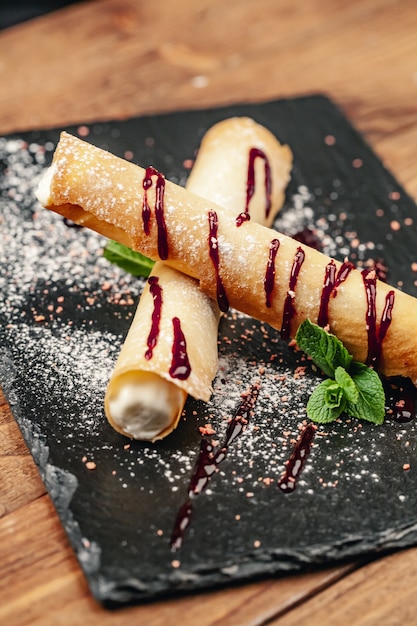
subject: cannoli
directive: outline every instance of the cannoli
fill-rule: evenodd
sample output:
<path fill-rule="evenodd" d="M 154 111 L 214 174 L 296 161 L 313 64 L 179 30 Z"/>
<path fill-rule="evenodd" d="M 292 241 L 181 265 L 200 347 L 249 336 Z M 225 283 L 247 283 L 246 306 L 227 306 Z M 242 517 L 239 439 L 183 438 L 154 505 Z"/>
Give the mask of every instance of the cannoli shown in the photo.
<path fill-rule="evenodd" d="M 371 363 L 385 376 L 405 376 L 417 384 L 417 300 L 377 279 L 373 271 L 355 269 L 348 264 L 335 261 L 315 250 L 249 219 L 240 221 L 227 210 L 170 182 L 161 183 L 160 174 L 152 175 L 152 186 L 148 186 L 149 172 L 64 133 L 55 152 L 52 168 L 42 184 L 39 197 L 44 205 L 79 224 L 83 224 L 128 245 L 153 259 L 162 259 L 171 266 L 198 279 L 202 290 L 217 301 L 222 311 L 229 306 L 268 323 L 281 332 L 283 337 L 294 337 L 301 322 L 306 319 L 326 325 L 344 344 L 355 360 Z M 147 207 L 150 207 L 150 218 L 145 229 Z"/>
<path fill-rule="evenodd" d="M 163 438 L 176 427 L 188 394 L 197 399 L 208 401 L 212 392 L 211 385 L 218 368 L 217 349 L 219 310 L 217 303 L 202 292 L 197 281 L 159 261 L 155 265 L 141 296 L 135 316 L 108 384 L 105 397 L 105 410 L 108 420 L 116 430 L 135 439 L 154 440 Z M 249 118 L 233 117 L 218 123 L 208 130 L 203 139 L 186 187 L 197 194 L 216 201 L 234 213 L 241 206 L 244 220 L 249 212 L 252 219 L 270 223 L 282 206 L 292 162 L 291 152 L 287 146 L 282 146 L 269 131 Z"/>
<path fill-rule="evenodd" d="M 142 293 L 136 313 L 109 381 L 105 396 L 105 412 L 108 420 L 115 429 L 125 435 L 135 439 L 155 441 L 166 436 L 177 426 L 188 394 L 198 399 L 209 400 L 211 393 L 211 384 L 217 370 L 217 346 L 219 311 L 216 303 L 199 289 L 198 281 L 181 273 L 162 262 L 156 262 Z"/>

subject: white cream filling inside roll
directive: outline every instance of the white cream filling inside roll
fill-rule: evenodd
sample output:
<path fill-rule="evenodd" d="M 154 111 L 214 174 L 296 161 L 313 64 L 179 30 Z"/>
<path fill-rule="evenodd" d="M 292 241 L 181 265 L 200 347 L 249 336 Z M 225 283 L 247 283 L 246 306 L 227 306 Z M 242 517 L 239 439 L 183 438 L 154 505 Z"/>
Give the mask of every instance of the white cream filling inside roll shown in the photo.
<path fill-rule="evenodd" d="M 49 202 L 50 198 L 50 192 L 52 180 L 56 169 L 56 166 L 53 164 L 45 171 L 41 178 L 38 186 L 36 190 L 35 194 L 38 200 L 42 205 L 47 206 Z"/>
<path fill-rule="evenodd" d="M 169 428 L 175 418 L 175 407 L 182 406 L 184 391 L 156 374 L 141 371 L 129 372 L 119 382 L 119 392 L 110 397 L 108 402 L 114 428 L 119 431 L 135 439 L 152 441 L 160 437 L 162 432 Z"/>

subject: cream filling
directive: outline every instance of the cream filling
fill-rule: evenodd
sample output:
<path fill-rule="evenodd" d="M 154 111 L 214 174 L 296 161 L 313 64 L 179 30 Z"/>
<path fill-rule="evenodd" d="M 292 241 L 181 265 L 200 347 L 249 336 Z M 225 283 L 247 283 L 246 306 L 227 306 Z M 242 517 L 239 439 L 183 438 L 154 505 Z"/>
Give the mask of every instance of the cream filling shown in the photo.
<path fill-rule="evenodd" d="M 35 195 L 39 202 L 44 206 L 48 206 L 50 199 L 50 192 L 52 180 L 56 169 L 54 165 L 51 165 L 44 173 L 40 179 L 37 189 L 35 191 Z"/>
<path fill-rule="evenodd" d="M 132 438 L 153 441 L 161 437 L 166 430 L 172 430 L 179 418 L 182 409 L 184 392 L 171 382 L 151 373 L 137 372 L 129 374 L 127 380 L 122 380 L 116 385 L 117 389 L 107 400 L 110 418 L 116 430 Z"/>

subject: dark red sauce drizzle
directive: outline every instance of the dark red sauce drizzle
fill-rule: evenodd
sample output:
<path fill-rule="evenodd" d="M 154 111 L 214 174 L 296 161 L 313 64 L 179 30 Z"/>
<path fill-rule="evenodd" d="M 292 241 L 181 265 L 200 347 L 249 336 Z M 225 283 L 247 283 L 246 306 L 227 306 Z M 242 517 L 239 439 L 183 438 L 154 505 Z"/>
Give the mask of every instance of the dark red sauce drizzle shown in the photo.
<path fill-rule="evenodd" d="M 145 357 L 148 361 L 152 358 L 154 349 L 158 341 L 160 321 L 162 305 L 162 289 L 159 283 L 158 277 L 152 276 L 147 279 L 150 286 L 150 292 L 153 298 L 154 306 L 151 321 L 151 328 L 147 340 L 148 349 L 145 353 Z"/>
<path fill-rule="evenodd" d="M 236 226 L 239 227 L 245 222 L 250 220 L 250 214 L 247 212 L 243 212 L 239 214 L 236 219 Z"/>
<path fill-rule="evenodd" d="M 209 211 L 208 215 L 209 227 L 209 252 L 216 274 L 217 300 L 219 307 L 222 312 L 227 312 L 229 305 L 228 300 L 221 278 L 219 268 L 219 255 L 217 234 L 218 230 L 218 218 L 215 211 Z"/>
<path fill-rule="evenodd" d="M 266 204 L 265 205 L 265 218 L 268 218 L 271 208 L 271 200 L 272 184 L 271 171 L 269 161 L 265 153 L 260 148 L 251 148 L 249 152 L 249 156 L 247 177 L 245 210 L 236 219 L 236 224 L 239 228 L 241 224 L 250 219 L 249 209 L 251 200 L 255 192 L 255 162 L 257 158 L 263 159 L 264 163 L 265 178 L 264 179 Z"/>
<path fill-rule="evenodd" d="M 376 286 L 377 276 L 374 270 L 366 269 L 362 271 L 362 276 L 365 288 L 367 304 L 366 319 L 366 324 L 368 339 L 368 353 L 366 363 L 371 366 L 376 367 L 380 358 L 382 343 L 392 319 L 392 313 L 394 305 L 395 295 L 393 290 L 389 291 L 385 299 L 385 304 L 379 327 L 377 330 L 376 309 Z"/>
<path fill-rule="evenodd" d="M 174 338 L 172 350 L 172 360 L 169 372 L 170 376 L 181 380 L 185 380 L 190 376 L 191 368 L 187 352 L 186 341 L 184 334 L 181 328 L 181 323 L 179 317 L 174 317 L 172 320 L 174 334 Z"/>
<path fill-rule="evenodd" d="M 278 239 L 273 239 L 270 244 L 268 260 L 265 275 L 264 281 L 265 299 L 266 307 L 269 308 L 271 307 L 271 296 L 274 288 L 275 278 L 275 261 L 276 257 L 279 247 L 280 243 Z"/>
<path fill-rule="evenodd" d="M 287 340 L 290 336 L 290 327 L 291 321 L 295 313 L 294 300 L 294 294 L 300 270 L 305 259 L 305 251 L 299 246 L 295 255 L 291 270 L 288 290 L 284 305 L 283 318 L 281 332 L 282 339 Z"/>
<path fill-rule="evenodd" d="M 328 323 L 328 310 L 330 298 L 331 296 L 336 297 L 338 288 L 346 279 L 354 267 L 352 263 L 345 261 L 336 273 L 336 266 L 333 260 L 331 260 L 326 267 L 324 283 L 321 296 L 320 307 L 318 318 L 318 325 L 324 328 Z"/>
<path fill-rule="evenodd" d="M 164 205 L 165 177 L 160 172 L 150 165 L 145 171 L 145 176 L 142 183 L 144 191 L 142 209 L 142 218 L 144 231 L 147 236 L 150 232 L 150 222 L 151 212 L 148 200 L 148 190 L 152 185 L 152 176 L 157 176 L 156 186 L 155 209 L 155 216 L 157 224 L 158 234 L 158 254 L 161 260 L 166 260 L 168 257 L 168 245 L 167 230 L 164 215 Z"/>
<path fill-rule="evenodd" d="M 391 323 L 392 319 L 392 313 L 394 305 L 395 299 L 395 294 L 393 290 L 390 290 L 386 296 L 384 309 L 381 318 L 378 335 L 379 345 L 380 349 L 383 340 Z"/>
<path fill-rule="evenodd" d="M 150 222 L 151 212 L 150 207 L 148 201 L 148 197 L 147 193 L 148 189 L 152 186 L 152 180 L 151 175 L 153 172 L 153 168 L 149 167 L 145 170 L 145 176 L 142 182 L 142 186 L 144 191 L 143 197 L 142 210 L 142 216 L 143 228 L 146 235 L 149 235 L 150 231 Z"/>
<path fill-rule="evenodd" d="M 297 483 L 305 462 L 310 452 L 316 429 L 316 427 L 312 424 L 308 424 L 301 433 L 300 437 L 297 441 L 290 457 L 286 464 L 285 470 L 278 482 L 278 487 L 285 493 L 291 493 L 295 490 Z"/>
<path fill-rule="evenodd" d="M 259 392 L 258 386 L 252 386 L 247 395 L 243 398 L 241 403 L 230 422 L 227 429 L 224 441 L 221 447 L 216 448 L 206 439 L 202 439 L 198 458 L 191 477 L 188 488 L 188 498 L 179 509 L 171 537 L 171 549 L 174 551 L 181 548 L 184 540 L 185 532 L 191 522 L 193 508 L 192 501 L 194 497 L 202 493 L 206 487 L 212 475 L 216 473 L 220 464 L 225 460 L 229 447 L 235 439 L 241 435 L 250 417 L 257 399 Z"/>

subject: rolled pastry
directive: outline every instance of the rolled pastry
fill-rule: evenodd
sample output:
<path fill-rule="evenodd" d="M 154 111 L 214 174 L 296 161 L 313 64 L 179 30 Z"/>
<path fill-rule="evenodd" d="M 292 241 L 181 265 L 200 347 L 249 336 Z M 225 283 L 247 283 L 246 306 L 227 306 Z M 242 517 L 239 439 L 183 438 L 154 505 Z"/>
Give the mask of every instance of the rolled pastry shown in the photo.
<path fill-rule="evenodd" d="M 208 402 L 212 392 L 211 385 L 218 368 L 217 350 L 219 311 L 217 304 L 200 290 L 198 282 L 162 262 L 157 262 L 142 293 L 136 313 L 108 384 L 105 397 L 105 410 L 108 420 L 116 430 L 135 439 L 152 440 L 163 438 L 176 427 L 188 394 Z M 253 219 L 270 223 L 282 206 L 292 163 L 291 150 L 286 146 L 282 146 L 268 130 L 251 119 L 233 117 L 218 123 L 208 130 L 204 136 L 186 186 L 196 194 L 215 200 L 235 214 L 239 208 Z M 177 348 L 179 331 L 182 335 L 184 345 Z"/>
<path fill-rule="evenodd" d="M 208 130 L 203 138 L 196 161 L 185 186 L 188 190 L 229 210 L 232 216 L 237 217 L 241 214 L 241 221 L 250 216 L 250 219 L 266 226 L 271 226 L 278 212 L 282 207 L 292 165 L 292 154 L 289 146 L 280 144 L 274 135 L 263 126 L 248 118 L 230 118 L 216 124 Z"/>
<path fill-rule="evenodd" d="M 217 370 L 217 346 L 219 311 L 216 303 L 199 289 L 198 281 L 181 273 L 162 262 L 157 262 L 154 267 L 142 294 L 136 313 L 108 384 L 105 396 L 105 412 L 108 420 L 117 431 L 135 439 L 155 441 L 164 437 L 175 428 L 179 420 L 188 394 L 207 401 L 210 396 L 211 384 Z"/>
<path fill-rule="evenodd" d="M 152 207 L 149 230 L 144 229 L 144 197 L 143 182 L 147 180 L 147 171 L 64 133 L 55 152 L 52 168 L 42 186 L 40 197 L 44 205 L 77 223 L 86 225 L 131 247 L 154 259 L 163 258 L 171 266 L 199 279 L 201 290 L 218 300 L 220 308 L 225 310 L 229 306 L 268 323 L 282 332 L 283 337 L 293 337 L 301 322 L 306 319 L 326 325 L 336 334 L 356 360 L 372 363 L 385 375 L 408 377 L 417 384 L 417 299 L 378 281 L 373 271 L 354 269 L 275 231 L 248 220 L 239 225 L 229 211 L 170 182 L 165 183 L 163 203 L 157 183 L 147 190 L 147 204 Z"/>

